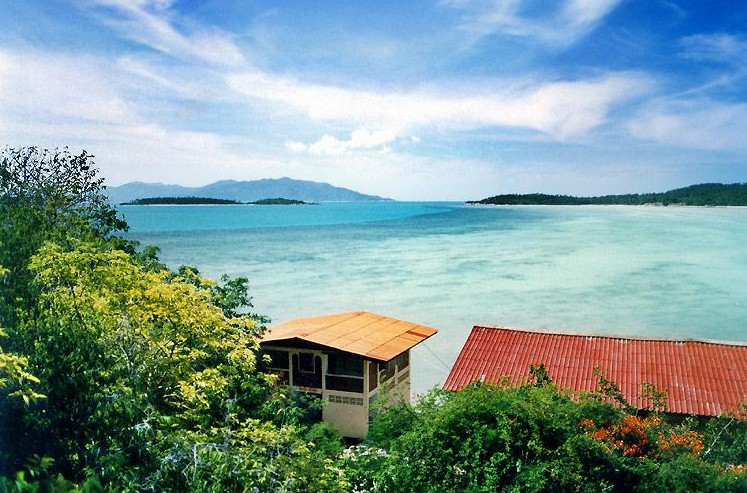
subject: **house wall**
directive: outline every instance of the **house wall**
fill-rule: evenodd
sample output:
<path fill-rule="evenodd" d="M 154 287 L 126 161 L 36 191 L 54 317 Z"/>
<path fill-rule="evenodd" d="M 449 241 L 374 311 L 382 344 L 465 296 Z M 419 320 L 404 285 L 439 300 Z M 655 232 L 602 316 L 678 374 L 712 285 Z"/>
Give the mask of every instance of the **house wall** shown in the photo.
<path fill-rule="evenodd" d="M 394 403 L 403 400 L 410 403 L 410 377 L 409 350 L 386 363 L 379 363 L 379 388 L 378 392 L 386 396 L 388 403 Z"/>
<path fill-rule="evenodd" d="M 409 350 L 386 364 L 363 359 L 363 392 L 357 392 L 328 389 L 327 378 L 335 378 L 329 373 L 329 357 L 332 351 L 316 349 L 262 346 L 264 349 L 272 351 L 285 351 L 289 352 L 287 373 L 288 377 L 285 382 L 302 391 L 320 394 L 325 402 L 322 413 L 323 420 L 333 425 L 343 436 L 362 439 L 366 436 L 371 415 L 371 405 L 381 397 L 392 403 L 402 400 L 410 401 L 410 381 Z M 315 375 L 309 372 L 299 373 L 300 369 L 295 367 L 301 363 L 301 353 L 311 353 L 314 361 L 321 365 L 320 369 L 315 366 L 314 370 L 321 371 L 321 387 L 315 385 Z M 308 385 L 314 381 L 313 387 Z M 284 371 L 276 369 L 272 371 Z"/>

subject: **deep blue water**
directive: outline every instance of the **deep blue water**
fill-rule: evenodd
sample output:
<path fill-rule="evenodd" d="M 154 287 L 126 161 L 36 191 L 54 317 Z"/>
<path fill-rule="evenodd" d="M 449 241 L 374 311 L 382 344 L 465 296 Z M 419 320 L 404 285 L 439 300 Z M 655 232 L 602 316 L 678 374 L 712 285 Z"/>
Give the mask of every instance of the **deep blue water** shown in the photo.
<path fill-rule="evenodd" d="M 747 341 L 747 208 L 581 207 L 469 207 L 457 203 L 327 203 L 309 206 L 123 206 L 134 239 L 162 247 L 162 259 L 174 268 L 182 264 L 197 266 L 203 274 L 216 279 L 222 273 L 250 278 L 256 310 L 279 322 L 295 317 L 363 309 L 432 326 L 441 331 L 414 352 L 413 387 L 417 392 L 441 383 L 473 325 L 480 324 L 640 336 L 687 337 Z"/>

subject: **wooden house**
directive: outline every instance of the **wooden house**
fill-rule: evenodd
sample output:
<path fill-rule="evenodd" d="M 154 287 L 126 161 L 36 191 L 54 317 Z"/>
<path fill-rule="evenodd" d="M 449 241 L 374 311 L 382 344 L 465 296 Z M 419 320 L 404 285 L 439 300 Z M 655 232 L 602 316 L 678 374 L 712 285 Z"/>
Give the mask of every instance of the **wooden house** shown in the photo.
<path fill-rule="evenodd" d="M 443 389 L 456 391 L 473 382 L 487 382 L 520 385 L 528 381 L 530 365 L 544 365 L 550 379 L 559 386 L 577 393 L 598 390 L 598 378 L 593 371 L 597 366 L 606 379 L 617 384 L 626 401 L 641 410 L 650 409 L 656 405 L 643 389 L 644 384 L 652 384 L 659 392 L 665 392 L 663 411 L 671 414 L 686 415 L 715 416 L 727 412 L 744 413 L 743 405 L 747 403 L 747 344 L 720 341 L 687 339 L 682 340 L 541 332 L 498 327 L 474 326 L 448 376 Z"/>
<path fill-rule="evenodd" d="M 324 400 L 322 418 L 336 427 L 344 437 L 363 438 L 367 433 L 372 405 L 385 389 L 388 398 L 410 400 L 410 349 L 436 333 L 435 329 L 363 311 L 346 313 L 297 319 L 270 328 L 261 339 L 262 352 L 270 356 L 269 369 L 279 375 L 280 382 L 307 393 L 318 396 Z"/>

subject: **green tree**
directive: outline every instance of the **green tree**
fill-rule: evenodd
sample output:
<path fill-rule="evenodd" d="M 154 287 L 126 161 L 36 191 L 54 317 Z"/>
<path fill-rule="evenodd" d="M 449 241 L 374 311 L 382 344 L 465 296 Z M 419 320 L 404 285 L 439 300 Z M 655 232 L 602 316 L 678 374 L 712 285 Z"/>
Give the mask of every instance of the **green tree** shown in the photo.
<path fill-rule="evenodd" d="M 138 491 L 142 490 L 205 491 L 343 491 L 346 484 L 342 470 L 334 463 L 341 444 L 339 434 L 322 425 L 307 427 L 293 397 L 273 387 L 273 377 L 257 370 L 258 337 L 267 319 L 244 312 L 252 306 L 246 278 L 222 278 L 220 284 L 201 277 L 196 269 L 185 267 L 174 273 L 158 260 L 156 246 L 135 251 L 135 244 L 116 236 L 128 228 L 105 199 L 103 184 L 89 154 L 71 155 L 67 149 L 51 151 L 25 148 L 2 151 L 0 173 L 0 260 L 9 268 L 0 287 L 0 318 L 9 329 L 0 352 L 0 450 L 0 489 L 11 487 L 16 491 L 101 491 Z"/>
<path fill-rule="evenodd" d="M 29 264 L 40 293 L 38 316 L 21 331 L 35 350 L 28 355 L 29 369 L 40 379 L 40 389 L 48 398 L 24 410 L 21 424 L 6 432 L 6 444 L 22 443 L 24 453 L 18 450 L 17 459 L 33 454 L 55 458 L 55 471 L 78 482 L 95 475 L 106 485 L 129 485 L 132 489 L 169 487 L 187 491 L 243 491 L 243 484 L 260 485 L 262 490 L 306 491 L 321 485 L 334 492 L 342 486 L 344 478 L 327 451 L 306 438 L 306 430 L 291 419 L 276 424 L 267 413 L 269 401 L 279 401 L 273 408 L 282 410 L 291 402 L 272 390 L 272 377 L 256 370 L 256 354 L 261 326 L 253 317 L 237 313 L 240 303 L 233 296 L 225 297 L 222 288 L 192 272 L 188 278 L 165 270 L 150 270 L 124 251 L 109 248 L 106 243 L 68 240 L 76 247 L 69 251 L 54 243 L 45 243 Z"/>
<path fill-rule="evenodd" d="M 567 393 L 546 381 L 535 366 L 535 382 L 519 387 L 504 387 L 477 383 L 458 392 L 433 391 L 414 405 L 400 404 L 383 410 L 372 423 L 367 448 L 350 455 L 344 464 L 353 485 L 370 491 L 385 492 L 413 491 L 430 492 L 506 492 L 691 491 L 740 492 L 747 488 L 747 477 L 740 466 L 708 461 L 701 457 L 702 435 L 685 424 L 670 425 L 656 415 L 643 419 L 598 399 L 574 401 Z"/>
<path fill-rule="evenodd" d="M 18 309 L 31 310 L 35 305 L 35 293 L 31 285 L 31 274 L 28 268 L 29 260 L 43 242 L 49 240 L 62 242 L 71 235 L 77 237 L 111 238 L 113 233 L 127 229 L 127 225 L 110 205 L 104 193 L 103 179 L 96 176 L 98 171 L 93 162 L 93 157 L 84 151 L 77 155 L 71 154 L 67 148 L 50 151 L 32 147 L 15 149 L 7 148 L 0 151 L 0 264 L 9 270 L 6 282 L 0 284 L 0 325 L 14 326 Z"/>

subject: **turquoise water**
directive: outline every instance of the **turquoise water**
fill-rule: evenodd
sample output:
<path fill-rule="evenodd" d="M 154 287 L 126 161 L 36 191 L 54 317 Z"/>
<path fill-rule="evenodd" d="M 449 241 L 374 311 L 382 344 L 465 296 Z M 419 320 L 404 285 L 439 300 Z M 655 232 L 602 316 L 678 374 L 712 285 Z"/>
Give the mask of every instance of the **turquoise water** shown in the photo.
<path fill-rule="evenodd" d="M 440 332 L 413 352 L 413 388 L 417 393 L 443 382 L 473 324 L 641 336 L 687 337 L 747 341 L 747 209 L 583 206 L 575 207 L 528 206 L 512 207 L 479 207 L 442 203 L 328 203 L 312 206 L 235 206 L 123 207 L 131 227 L 130 237 L 162 247 L 162 259 L 171 266 L 196 265 L 204 275 L 216 278 L 222 273 L 250 278 L 256 310 L 279 322 L 296 317 L 363 309 L 436 327 Z"/>
<path fill-rule="evenodd" d="M 286 206 L 225 205 L 215 206 L 206 205 L 198 206 L 119 206 L 135 233 L 158 232 L 229 230 L 270 227 L 315 226 L 362 223 L 397 219 L 438 212 L 438 209 L 423 203 L 381 202 L 372 203 L 358 202 L 334 202 L 330 203 Z"/>

